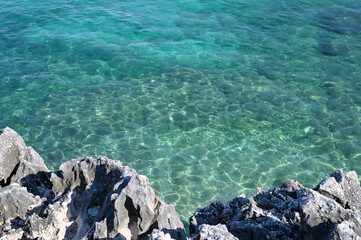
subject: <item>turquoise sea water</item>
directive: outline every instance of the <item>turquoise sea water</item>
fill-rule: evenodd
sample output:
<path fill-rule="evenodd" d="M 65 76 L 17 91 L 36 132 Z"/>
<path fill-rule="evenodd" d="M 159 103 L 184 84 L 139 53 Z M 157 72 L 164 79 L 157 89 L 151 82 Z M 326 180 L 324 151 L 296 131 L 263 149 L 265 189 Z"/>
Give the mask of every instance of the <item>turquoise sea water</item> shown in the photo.
<path fill-rule="evenodd" d="M 213 1 L 193 0 L 116 1 L 110 0 L 8 1 L 0 0 L 0 128 L 8 126 L 17 131 L 44 159 L 49 167 L 54 170 L 66 160 L 83 156 L 105 156 L 120 160 L 148 177 L 154 189 L 166 202 L 174 204 L 184 221 L 199 207 L 205 206 L 213 200 L 226 201 L 242 193 L 251 196 L 258 185 L 264 189 L 278 186 L 288 179 L 296 179 L 309 188 L 336 169 L 354 170 L 361 174 L 361 4 L 358 0 L 283 0 L 249 1 L 217 0 Z"/>

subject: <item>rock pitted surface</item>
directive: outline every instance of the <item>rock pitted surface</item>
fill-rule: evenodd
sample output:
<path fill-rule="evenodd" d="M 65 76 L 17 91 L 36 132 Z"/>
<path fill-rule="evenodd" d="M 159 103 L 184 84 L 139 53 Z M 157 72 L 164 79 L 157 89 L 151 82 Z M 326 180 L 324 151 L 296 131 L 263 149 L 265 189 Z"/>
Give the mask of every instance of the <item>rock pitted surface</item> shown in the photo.
<path fill-rule="evenodd" d="M 146 177 L 139 175 L 132 169 L 122 166 L 121 162 L 108 159 L 104 157 L 96 159 L 90 158 L 73 159 L 61 165 L 60 171 L 52 172 L 48 171 L 41 157 L 31 148 L 26 147 L 22 138 L 14 131 L 7 127 L 0 131 L 0 178 L 1 182 L 0 195 L 0 239 L 147 239 L 154 230 L 159 230 L 164 232 L 174 239 L 186 239 L 183 225 L 173 206 L 167 204 L 155 195 Z"/>
<path fill-rule="evenodd" d="M 190 238 L 190 240 L 195 240 L 199 239 L 204 240 L 237 240 L 237 238 L 230 233 L 227 228 L 226 225 L 221 224 L 213 225 L 203 224 L 199 227 L 199 231 Z"/>
<path fill-rule="evenodd" d="M 321 181 L 313 190 L 301 186 L 297 181 L 291 180 L 286 182 L 279 188 L 274 188 L 265 192 L 258 189 L 258 193 L 251 198 L 247 198 L 243 195 L 237 197 L 225 204 L 218 202 L 213 202 L 207 207 L 197 210 L 190 219 L 190 231 L 193 236 L 197 236 L 204 232 L 204 226 L 211 225 L 217 228 L 220 224 L 224 224 L 227 228 L 228 232 L 239 239 L 278 239 L 361 239 L 361 192 L 360 183 L 355 172 L 352 171 L 345 174 L 341 170 L 337 170 L 329 177 Z M 224 227 L 218 231 L 220 232 L 224 232 Z M 213 236 L 217 232 L 213 229 Z M 199 237 L 195 239 L 208 239 Z"/>

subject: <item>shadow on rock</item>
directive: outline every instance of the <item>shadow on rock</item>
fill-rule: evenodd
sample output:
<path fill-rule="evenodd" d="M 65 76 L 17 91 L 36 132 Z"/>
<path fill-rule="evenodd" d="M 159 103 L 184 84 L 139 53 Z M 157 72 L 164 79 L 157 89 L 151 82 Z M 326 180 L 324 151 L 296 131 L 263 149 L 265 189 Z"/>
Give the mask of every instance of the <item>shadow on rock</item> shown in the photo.
<path fill-rule="evenodd" d="M 27 147 L 22 139 L 16 132 L 9 128 L 0 130 L 0 239 L 144 239 L 148 238 L 154 230 L 164 231 L 179 239 L 185 239 L 185 233 L 183 225 L 173 206 L 167 204 L 154 194 L 154 190 L 150 187 L 148 179 L 144 176 L 137 174 L 135 170 L 122 165 L 120 161 L 111 160 L 104 157 L 96 159 L 88 158 L 73 159 L 61 165 L 59 171 L 49 172 L 42 159 L 31 147 Z"/>

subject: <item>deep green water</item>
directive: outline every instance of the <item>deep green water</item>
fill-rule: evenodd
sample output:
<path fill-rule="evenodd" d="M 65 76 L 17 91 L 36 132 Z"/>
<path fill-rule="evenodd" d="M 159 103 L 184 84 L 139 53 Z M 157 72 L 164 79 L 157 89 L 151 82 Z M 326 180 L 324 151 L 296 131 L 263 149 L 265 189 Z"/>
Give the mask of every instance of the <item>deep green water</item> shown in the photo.
<path fill-rule="evenodd" d="M 264 189 L 278 186 L 289 178 L 296 179 L 309 188 L 336 169 L 354 170 L 361 174 L 361 4 L 358 0 L 328 0 L 204 1 L 188 0 L 122 1 L 102 0 L 16 1 L 0 0 L 0 128 L 8 126 L 17 131 L 44 159 L 49 167 L 54 170 L 66 160 L 83 156 L 107 156 L 121 161 L 149 178 L 154 189 L 166 202 L 174 204 L 184 220 L 198 207 L 205 206 L 213 200 L 226 201 L 242 193 L 250 196 L 258 185 Z"/>

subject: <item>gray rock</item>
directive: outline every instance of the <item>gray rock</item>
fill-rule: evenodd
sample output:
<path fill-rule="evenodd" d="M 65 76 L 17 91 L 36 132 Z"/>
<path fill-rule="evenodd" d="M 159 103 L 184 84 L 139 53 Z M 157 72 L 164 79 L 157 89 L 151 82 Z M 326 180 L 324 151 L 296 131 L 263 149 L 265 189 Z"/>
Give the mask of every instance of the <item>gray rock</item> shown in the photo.
<path fill-rule="evenodd" d="M 339 204 L 334 200 L 324 196 L 315 191 L 308 189 L 304 188 L 297 192 L 298 196 L 298 202 L 300 206 L 300 212 L 302 224 L 302 234 L 311 238 L 331 239 L 331 236 L 335 234 L 336 230 L 339 231 L 343 231 L 340 228 L 337 230 L 337 225 L 347 221 L 351 220 L 353 224 L 353 231 L 354 231 L 361 236 L 361 221 L 360 214 L 357 210 L 353 210 L 345 209 Z M 339 234 L 343 234 L 339 232 Z"/>
<path fill-rule="evenodd" d="M 166 233 L 157 229 L 154 229 L 152 233 L 149 237 L 148 240 L 174 240 L 169 233 Z"/>
<path fill-rule="evenodd" d="M 24 140 L 13 130 L 8 127 L 0 130 L 0 186 L 5 186 L 10 184 L 14 182 L 19 182 L 21 178 L 30 174 L 35 174 L 40 171 L 48 171 L 47 167 L 38 153 L 34 151 L 31 147 L 26 147 Z"/>
<path fill-rule="evenodd" d="M 331 235 L 330 239 L 337 240 L 342 240 L 346 239 L 353 240 L 361 240 L 361 238 L 358 234 L 357 235 L 353 229 L 357 228 L 356 227 L 353 222 L 345 221 L 337 225 L 335 229 Z"/>
<path fill-rule="evenodd" d="M 23 219 L 25 218 L 27 213 L 34 207 L 41 203 L 41 199 L 37 196 L 36 197 L 32 194 L 28 192 L 26 188 L 21 186 L 16 183 L 14 183 L 6 187 L 0 189 L 0 224 L 4 224 L 6 220 L 13 219 L 19 217 Z"/>
<path fill-rule="evenodd" d="M 192 236 L 189 240 L 236 240 L 239 238 L 237 238 L 230 233 L 225 225 L 220 224 L 214 225 L 202 224 L 199 230 L 200 230 L 198 234 Z"/>
<path fill-rule="evenodd" d="M 175 239 L 186 239 L 183 225 L 173 206 L 167 204 L 156 196 L 146 177 L 137 174 L 135 170 L 122 166 L 121 162 L 108 159 L 104 157 L 96 159 L 90 158 L 73 159 L 61 165 L 59 172 L 49 172 L 38 154 L 31 148 L 27 148 L 19 135 L 10 128 L 1 130 L 0 141 L 0 168 L 2 183 L 0 190 L 0 239 L 7 239 L 143 239 L 147 239 L 154 229 L 158 229 Z"/>
<path fill-rule="evenodd" d="M 225 224 L 229 232 L 239 239 L 359 239 L 361 236 L 361 213 L 359 210 L 361 200 L 360 193 L 361 195 L 360 183 L 355 172 L 351 172 L 344 174 L 341 170 L 337 170 L 328 178 L 320 182 L 313 190 L 302 187 L 297 181 L 291 180 L 286 182 L 279 188 L 275 188 L 271 189 L 266 192 L 258 191 L 256 195 L 249 199 L 243 196 L 235 198 L 224 205 L 219 202 L 215 202 L 205 208 L 197 210 L 190 219 L 190 232 L 194 235 L 199 235 L 203 226 L 208 224 L 210 225 Z"/>
<path fill-rule="evenodd" d="M 42 210 L 28 218 L 26 237 L 34 238 L 47 235 L 58 238 L 75 239 L 110 238 L 115 239 L 146 239 L 153 229 L 164 229 L 177 239 L 186 239 L 183 225 L 173 206 L 167 204 L 156 196 L 146 177 L 137 174 L 134 170 L 124 166 L 118 161 L 111 160 L 104 157 L 96 159 L 88 158 L 74 159 L 61 165 L 60 170 L 49 175 L 53 193 L 47 197 L 47 201 Z M 27 187 L 27 182 L 22 183 Z M 30 185 L 27 190 L 32 190 Z M 29 179 L 29 183 L 33 182 Z"/>
<path fill-rule="evenodd" d="M 290 180 L 286 181 L 286 182 L 282 184 L 280 188 L 284 188 L 290 191 L 292 191 L 298 189 L 302 187 L 300 183 L 295 180 Z"/>
<path fill-rule="evenodd" d="M 342 170 L 336 170 L 331 176 L 325 179 L 318 184 L 314 189 L 325 196 L 335 200 L 344 208 L 349 209 L 355 209 L 361 211 L 361 190 L 360 183 L 357 176 L 356 172 L 352 171 L 348 172 L 349 173 L 344 174 Z"/>
<path fill-rule="evenodd" d="M 198 227 L 205 223 L 211 225 L 217 225 L 218 223 L 222 223 L 222 214 L 224 207 L 222 202 L 218 201 L 214 201 L 208 206 L 203 209 L 198 209 L 194 215 L 190 218 L 190 224 L 189 229 L 190 227 L 190 233 L 198 233 L 199 231 Z"/>
<path fill-rule="evenodd" d="M 35 208 L 40 205 L 42 201 L 39 197 L 29 193 L 25 187 L 23 187 L 16 183 L 7 186 L 0 189 L 0 239 L 21 239 L 24 233 L 22 229 L 24 225 L 24 220 L 27 214 L 29 213 Z"/>

